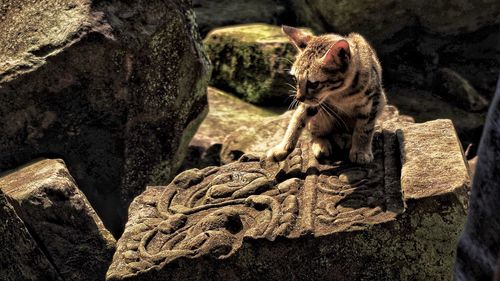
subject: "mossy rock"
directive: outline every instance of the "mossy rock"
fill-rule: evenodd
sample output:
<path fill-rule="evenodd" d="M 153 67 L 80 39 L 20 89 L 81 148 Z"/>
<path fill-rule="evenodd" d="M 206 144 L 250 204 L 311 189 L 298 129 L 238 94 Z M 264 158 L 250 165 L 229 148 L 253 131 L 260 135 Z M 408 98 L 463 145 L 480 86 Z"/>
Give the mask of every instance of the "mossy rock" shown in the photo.
<path fill-rule="evenodd" d="M 266 24 L 244 24 L 216 29 L 209 33 L 204 41 L 207 52 L 213 64 L 213 70 L 211 84 L 212 85 L 232 93 L 249 102 L 257 104 L 284 103 L 292 89 L 287 83 L 293 84 L 292 78 L 288 73 L 296 52 L 293 46 L 282 33 L 280 27 Z"/>

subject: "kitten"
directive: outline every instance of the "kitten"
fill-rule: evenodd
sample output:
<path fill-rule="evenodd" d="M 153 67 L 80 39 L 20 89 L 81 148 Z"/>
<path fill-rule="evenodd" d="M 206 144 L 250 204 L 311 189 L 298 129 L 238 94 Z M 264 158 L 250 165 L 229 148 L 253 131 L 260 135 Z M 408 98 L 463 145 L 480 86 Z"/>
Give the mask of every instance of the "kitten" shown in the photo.
<path fill-rule="evenodd" d="M 349 158 L 352 162 L 363 164 L 373 161 L 372 146 L 372 141 L 375 123 L 386 103 L 386 99 L 382 85 L 380 63 L 374 51 L 367 41 L 360 34 L 352 33 L 345 37 L 335 34 L 329 34 L 318 36 L 311 35 L 293 27 L 283 26 L 282 30 L 289 38 L 299 52 L 290 72 L 297 80 L 295 99 L 300 102 L 293 114 L 283 139 L 280 144 L 269 150 L 266 158 L 273 161 L 282 161 L 294 149 L 303 128 L 307 126 L 312 136 L 312 148 L 314 155 L 318 158 L 331 156 L 332 150 L 330 139 L 340 146 L 346 148 L 350 147 Z"/>

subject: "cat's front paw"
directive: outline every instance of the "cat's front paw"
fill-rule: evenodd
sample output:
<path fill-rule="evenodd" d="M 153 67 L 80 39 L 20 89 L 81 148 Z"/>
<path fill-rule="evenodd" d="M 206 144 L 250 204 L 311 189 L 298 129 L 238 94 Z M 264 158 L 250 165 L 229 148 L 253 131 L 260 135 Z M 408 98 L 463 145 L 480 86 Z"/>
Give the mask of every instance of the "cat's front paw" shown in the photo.
<path fill-rule="evenodd" d="M 314 155 L 317 159 L 326 158 L 330 157 L 332 154 L 332 148 L 331 144 L 328 140 L 319 138 L 317 138 L 313 140 L 312 149 Z"/>
<path fill-rule="evenodd" d="M 372 154 L 371 150 L 367 151 L 362 151 L 354 149 L 351 149 L 349 154 L 349 158 L 351 162 L 359 164 L 367 164 L 372 162 L 374 158 L 373 153 Z"/>
<path fill-rule="evenodd" d="M 286 147 L 280 144 L 272 148 L 268 151 L 266 155 L 266 159 L 270 161 L 277 162 L 284 160 L 289 154 L 290 153 L 289 150 L 286 149 Z"/>

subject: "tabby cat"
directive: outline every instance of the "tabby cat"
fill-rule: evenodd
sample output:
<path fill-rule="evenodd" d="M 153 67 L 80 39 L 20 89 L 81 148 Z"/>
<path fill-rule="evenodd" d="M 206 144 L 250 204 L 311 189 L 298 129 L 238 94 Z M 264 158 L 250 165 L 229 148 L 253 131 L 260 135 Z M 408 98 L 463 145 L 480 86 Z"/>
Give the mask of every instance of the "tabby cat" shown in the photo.
<path fill-rule="evenodd" d="M 283 139 L 278 145 L 268 151 L 267 158 L 273 161 L 282 161 L 294 149 L 303 128 L 307 127 L 312 136 L 312 151 L 317 158 L 328 157 L 332 154 L 332 141 L 341 148 L 349 148 L 349 159 L 354 163 L 365 164 L 373 161 L 372 144 L 375 122 L 386 103 L 386 99 L 382 85 L 380 63 L 374 51 L 367 41 L 360 34 L 352 33 L 345 37 L 335 34 L 330 34 L 315 36 L 293 27 L 283 26 L 283 31 L 299 51 L 290 72 L 296 79 L 296 88 L 295 99 L 299 103 L 293 114 Z"/>

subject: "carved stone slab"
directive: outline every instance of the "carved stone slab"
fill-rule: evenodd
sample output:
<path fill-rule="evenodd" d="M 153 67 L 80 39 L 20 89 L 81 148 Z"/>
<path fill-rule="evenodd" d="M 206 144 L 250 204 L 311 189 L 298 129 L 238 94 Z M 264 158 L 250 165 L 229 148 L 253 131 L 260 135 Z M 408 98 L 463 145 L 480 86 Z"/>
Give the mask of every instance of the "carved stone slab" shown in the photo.
<path fill-rule="evenodd" d="M 407 198 L 400 187 L 401 167 L 400 146 L 395 131 L 385 130 L 376 133 L 374 141 L 374 162 L 366 166 L 357 166 L 342 160 L 332 160 L 320 163 L 312 155 L 309 142 L 302 142 L 283 163 L 276 164 L 245 154 L 238 161 L 223 166 L 189 170 L 179 174 L 167 187 L 151 187 L 135 199 L 129 210 L 129 219 L 124 233 L 118 242 L 113 262 L 107 273 L 107 280 L 424 280 L 438 280 L 450 274 L 456 240 L 465 218 L 464 193 L 468 178 L 462 186 L 448 186 L 444 181 L 427 188 L 433 191 L 424 198 Z M 408 129 L 416 138 L 427 124 L 420 124 Z M 451 156 L 461 152 L 460 147 L 446 147 L 444 154 Z M 454 132 L 450 123 L 442 123 L 441 129 Z M 420 142 L 435 142 L 431 137 Z M 435 164 L 439 165 L 442 158 L 435 158 Z M 405 172 L 406 161 L 401 164 Z M 458 165 L 466 166 L 464 161 Z"/>
<path fill-rule="evenodd" d="M 64 162 L 59 159 L 39 159 L 9 172 L 0 175 L 0 188 L 12 204 L 16 212 L 25 223 L 52 262 L 57 270 L 65 280 L 103 280 L 115 247 L 115 240 L 111 234 L 104 226 L 85 196 L 77 187 Z"/>

